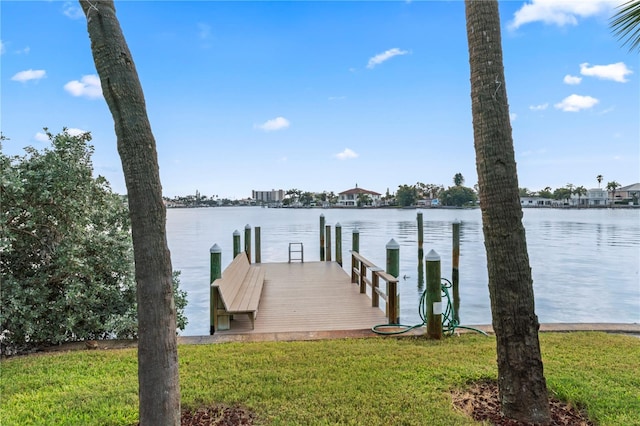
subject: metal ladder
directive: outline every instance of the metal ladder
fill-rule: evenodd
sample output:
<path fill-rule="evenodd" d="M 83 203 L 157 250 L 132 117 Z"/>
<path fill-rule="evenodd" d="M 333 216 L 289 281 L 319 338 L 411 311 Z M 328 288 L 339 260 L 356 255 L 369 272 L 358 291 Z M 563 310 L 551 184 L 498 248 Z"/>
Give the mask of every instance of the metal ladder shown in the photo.
<path fill-rule="evenodd" d="M 298 260 L 303 263 L 304 261 L 304 254 L 303 243 L 301 242 L 292 242 L 294 243 L 289 243 L 289 258 L 288 262 L 291 263 L 293 259 L 293 261 L 298 261 Z M 292 258 L 292 253 L 295 254 L 295 253 L 299 253 L 300 258 Z"/>

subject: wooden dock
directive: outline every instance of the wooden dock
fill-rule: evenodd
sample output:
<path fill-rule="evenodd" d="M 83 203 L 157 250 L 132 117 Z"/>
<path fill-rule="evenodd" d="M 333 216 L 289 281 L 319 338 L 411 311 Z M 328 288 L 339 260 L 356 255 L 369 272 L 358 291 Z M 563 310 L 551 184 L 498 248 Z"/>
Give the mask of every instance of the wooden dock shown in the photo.
<path fill-rule="evenodd" d="M 216 335 L 272 333 L 311 332 L 370 329 L 375 325 L 388 323 L 384 311 L 379 308 L 372 307 L 371 296 L 360 293 L 358 285 L 351 283 L 351 277 L 335 262 L 305 262 L 303 263 L 264 263 L 259 266 L 265 270 L 265 279 L 254 329 L 246 315 L 235 315 L 229 330 L 217 330 Z"/>

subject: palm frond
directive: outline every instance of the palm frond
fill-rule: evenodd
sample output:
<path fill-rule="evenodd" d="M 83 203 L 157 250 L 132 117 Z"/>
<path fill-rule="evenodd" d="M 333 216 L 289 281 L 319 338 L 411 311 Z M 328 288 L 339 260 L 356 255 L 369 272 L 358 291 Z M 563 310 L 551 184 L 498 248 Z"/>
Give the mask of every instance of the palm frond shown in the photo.
<path fill-rule="evenodd" d="M 610 25 L 614 33 L 618 38 L 620 40 L 627 39 L 623 42 L 623 46 L 630 43 L 630 51 L 636 50 L 640 51 L 640 0 L 631 0 L 618 6 L 618 10 L 611 19 Z"/>

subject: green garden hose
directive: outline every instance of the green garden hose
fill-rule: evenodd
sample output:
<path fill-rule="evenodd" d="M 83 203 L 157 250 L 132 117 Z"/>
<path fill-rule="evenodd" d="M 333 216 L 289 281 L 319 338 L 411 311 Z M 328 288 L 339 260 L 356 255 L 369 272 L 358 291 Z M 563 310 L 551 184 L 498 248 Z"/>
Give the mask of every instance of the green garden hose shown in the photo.
<path fill-rule="evenodd" d="M 451 282 L 445 278 L 441 278 L 441 292 L 442 298 L 446 298 L 446 308 L 442 314 L 442 320 L 443 334 L 450 336 L 454 334 L 456 328 L 462 328 L 474 331 L 487 336 L 489 335 L 481 330 L 474 328 L 460 325 L 455 318 L 453 304 L 448 290 L 453 287 Z M 372 327 L 372 332 L 382 335 L 394 335 L 406 333 L 414 329 L 422 327 L 427 324 L 427 292 L 425 289 L 420 298 L 418 312 L 422 323 L 410 326 L 401 324 L 380 324 Z M 393 330 L 384 331 L 384 328 L 388 328 Z"/>

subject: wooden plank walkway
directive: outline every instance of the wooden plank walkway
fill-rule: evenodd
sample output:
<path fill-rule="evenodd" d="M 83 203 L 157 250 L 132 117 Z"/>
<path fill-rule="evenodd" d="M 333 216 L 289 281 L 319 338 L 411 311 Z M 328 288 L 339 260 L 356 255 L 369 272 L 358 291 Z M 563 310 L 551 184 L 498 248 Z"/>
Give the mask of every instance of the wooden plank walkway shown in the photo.
<path fill-rule="evenodd" d="M 350 276 L 335 262 L 307 262 L 303 263 L 270 263 L 260 264 L 265 271 L 265 281 L 253 331 L 246 315 L 235 315 L 230 330 L 216 331 L 217 335 L 296 332 L 310 332 L 369 329 L 377 324 L 386 324 L 387 320 L 382 309 L 372 307 L 370 297 L 360 293 L 357 285 L 350 282 Z"/>

